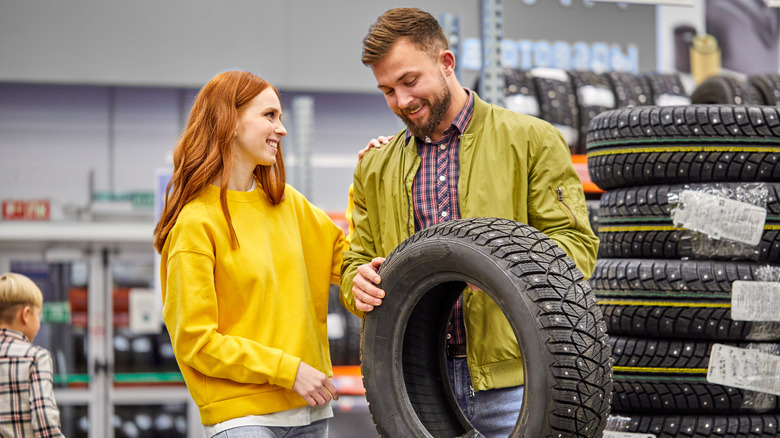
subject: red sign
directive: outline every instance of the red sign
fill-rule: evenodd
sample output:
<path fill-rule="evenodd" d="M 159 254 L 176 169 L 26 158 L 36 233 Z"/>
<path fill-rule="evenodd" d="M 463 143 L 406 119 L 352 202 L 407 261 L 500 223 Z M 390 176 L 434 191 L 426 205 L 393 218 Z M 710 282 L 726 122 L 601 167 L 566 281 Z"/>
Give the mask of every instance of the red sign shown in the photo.
<path fill-rule="evenodd" d="M 4 200 L 2 203 L 2 216 L 3 220 L 18 220 L 41 221 L 45 221 L 50 219 L 50 200 Z"/>

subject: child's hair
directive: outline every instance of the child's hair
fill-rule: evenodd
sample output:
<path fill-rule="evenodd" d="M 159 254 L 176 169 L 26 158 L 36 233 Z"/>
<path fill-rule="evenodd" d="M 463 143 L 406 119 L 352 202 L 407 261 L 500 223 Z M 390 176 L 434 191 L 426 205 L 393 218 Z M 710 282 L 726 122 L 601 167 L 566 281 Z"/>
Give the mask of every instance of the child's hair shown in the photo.
<path fill-rule="evenodd" d="M 0 276 L 0 323 L 11 324 L 19 307 L 26 305 L 42 307 L 43 301 L 43 296 L 41 290 L 31 279 L 24 275 L 16 273 L 7 273 Z"/>

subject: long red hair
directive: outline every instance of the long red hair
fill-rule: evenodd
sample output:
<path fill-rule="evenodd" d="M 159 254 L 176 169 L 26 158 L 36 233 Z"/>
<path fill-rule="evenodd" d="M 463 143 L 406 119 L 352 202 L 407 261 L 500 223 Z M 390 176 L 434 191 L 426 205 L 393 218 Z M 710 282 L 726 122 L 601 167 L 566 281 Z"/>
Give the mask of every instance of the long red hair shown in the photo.
<path fill-rule="evenodd" d="M 154 230 L 154 247 L 160 252 L 184 205 L 193 200 L 201 191 L 220 177 L 220 205 L 228 225 L 230 237 L 234 247 L 238 247 L 238 241 L 227 205 L 227 187 L 231 174 L 233 155 L 232 141 L 238 118 L 253 98 L 270 86 L 279 97 L 279 92 L 267 81 L 252 73 L 244 71 L 226 71 L 212 78 L 198 93 L 184 131 L 174 150 L 174 171 L 166 190 L 165 202 L 160 219 Z M 259 185 L 270 202 L 275 205 L 283 202 L 286 177 L 282 151 L 279 147 L 273 166 L 256 166 L 254 173 Z"/>

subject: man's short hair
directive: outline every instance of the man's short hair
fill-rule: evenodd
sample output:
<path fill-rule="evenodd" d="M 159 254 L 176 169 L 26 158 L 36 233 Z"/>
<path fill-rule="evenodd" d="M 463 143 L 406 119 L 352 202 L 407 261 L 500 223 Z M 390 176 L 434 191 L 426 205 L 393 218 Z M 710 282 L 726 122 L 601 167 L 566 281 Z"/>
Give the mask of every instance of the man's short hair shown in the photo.
<path fill-rule="evenodd" d="M 0 276 L 0 323 L 10 324 L 13 320 L 17 311 L 21 306 L 28 305 L 38 307 L 42 307 L 43 301 L 43 296 L 41 290 L 31 279 L 24 275 L 16 273 L 7 273 Z"/>
<path fill-rule="evenodd" d="M 443 50 L 449 50 L 449 44 L 441 27 L 436 19 L 428 13 L 416 8 L 396 8 L 387 11 L 379 17 L 369 30 L 363 41 L 362 61 L 364 65 L 371 66 L 380 61 L 388 54 L 393 44 L 400 39 L 407 38 L 419 49 L 427 52 L 435 57 Z"/>

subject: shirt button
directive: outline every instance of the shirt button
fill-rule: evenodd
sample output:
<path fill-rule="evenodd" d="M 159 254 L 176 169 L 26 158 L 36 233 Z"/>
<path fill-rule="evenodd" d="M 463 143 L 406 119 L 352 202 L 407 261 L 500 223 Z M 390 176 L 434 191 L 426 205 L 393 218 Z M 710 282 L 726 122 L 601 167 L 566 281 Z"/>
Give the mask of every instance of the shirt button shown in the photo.
<path fill-rule="evenodd" d="M 446 180 L 445 176 L 439 176 L 439 181 L 444 182 Z"/>
<path fill-rule="evenodd" d="M 452 338 L 451 334 L 448 333 L 446 336 L 446 339 L 449 340 Z"/>
<path fill-rule="evenodd" d="M 443 144 L 438 147 L 442 150 L 445 150 L 446 149 L 446 145 Z"/>
<path fill-rule="evenodd" d="M 442 217 L 446 217 L 448 216 L 448 212 L 447 211 L 443 211 L 441 214 Z"/>

